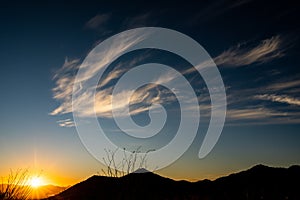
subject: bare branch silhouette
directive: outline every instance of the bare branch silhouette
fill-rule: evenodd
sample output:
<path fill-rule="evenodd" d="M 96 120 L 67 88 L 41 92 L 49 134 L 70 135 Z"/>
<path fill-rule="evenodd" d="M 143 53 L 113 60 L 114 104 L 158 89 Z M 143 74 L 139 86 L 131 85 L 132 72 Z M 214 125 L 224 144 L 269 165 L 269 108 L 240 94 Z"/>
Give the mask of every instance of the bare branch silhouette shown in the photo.
<path fill-rule="evenodd" d="M 105 149 L 106 157 L 107 158 L 103 158 L 104 163 L 106 166 L 106 168 L 101 170 L 104 175 L 110 177 L 119 177 L 124 176 L 133 172 L 141 168 L 143 168 L 147 169 L 147 156 L 149 152 L 153 151 L 155 150 L 149 150 L 145 153 L 141 154 L 141 147 L 138 147 L 137 149 L 128 155 L 125 148 L 123 148 L 123 156 L 122 160 L 118 161 L 116 159 L 116 153 L 121 150 L 118 148 L 114 150 L 109 150 Z"/>

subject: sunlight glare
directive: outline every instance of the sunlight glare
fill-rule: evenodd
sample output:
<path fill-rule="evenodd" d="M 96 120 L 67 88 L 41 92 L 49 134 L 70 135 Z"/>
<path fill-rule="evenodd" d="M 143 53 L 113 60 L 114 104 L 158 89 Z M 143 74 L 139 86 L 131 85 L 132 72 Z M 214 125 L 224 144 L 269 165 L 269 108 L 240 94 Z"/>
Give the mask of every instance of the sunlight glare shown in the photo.
<path fill-rule="evenodd" d="M 30 180 L 30 186 L 36 188 L 42 185 L 43 185 L 43 179 L 42 181 L 41 177 L 32 177 Z"/>

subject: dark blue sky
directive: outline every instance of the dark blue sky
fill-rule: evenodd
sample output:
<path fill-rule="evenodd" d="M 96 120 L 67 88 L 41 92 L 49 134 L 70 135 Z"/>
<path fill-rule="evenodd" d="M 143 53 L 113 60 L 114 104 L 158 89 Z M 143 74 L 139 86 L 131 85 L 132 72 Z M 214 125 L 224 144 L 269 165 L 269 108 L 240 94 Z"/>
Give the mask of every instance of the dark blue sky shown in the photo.
<path fill-rule="evenodd" d="M 3 2 L 0 7 L 0 68 L 0 89 L 1 93 L 0 110 L 0 159 L 6 162 L 0 166 L 0 175 L 6 174 L 10 168 L 29 167 L 38 170 L 42 168 L 52 181 L 67 185 L 102 170 L 101 166 L 85 149 L 81 143 L 72 122 L 72 112 L 53 112 L 59 107 L 66 109 L 63 105 L 67 98 L 56 98 L 53 89 L 59 86 L 60 72 L 61 66 L 79 65 L 96 44 L 111 36 L 127 29 L 148 26 L 164 27 L 184 33 L 202 45 L 214 60 L 222 76 L 227 94 L 227 117 L 224 129 L 218 143 L 210 154 L 201 161 L 196 158 L 203 136 L 199 134 L 191 147 L 182 158 L 169 167 L 159 172 L 165 175 L 176 178 L 192 179 L 213 178 L 261 163 L 277 166 L 287 166 L 300 163 L 300 102 L 299 21 L 299 6 L 291 1 L 268 1 L 244 0 L 242 1 L 216 1 L 146 2 L 93 2 L 89 1 L 75 2 L 55 2 L 51 1 L 44 3 L 22 2 Z M 175 65 L 174 60 L 169 56 L 164 62 Z M 148 59 L 153 58 L 159 61 L 154 53 Z M 199 93 L 203 92 L 199 86 L 195 83 Z M 206 105 L 208 101 L 204 100 L 199 104 Z M 113 125 L 107 121 L 108 130 Z M 184 173 L 184 168 L 190 173 Z M 140 121 L 144 119 L 141 114 Z M 177 63 L 179 70 L 181 65 Z M 207 125 L 203 124 L 204 130 Z"/>

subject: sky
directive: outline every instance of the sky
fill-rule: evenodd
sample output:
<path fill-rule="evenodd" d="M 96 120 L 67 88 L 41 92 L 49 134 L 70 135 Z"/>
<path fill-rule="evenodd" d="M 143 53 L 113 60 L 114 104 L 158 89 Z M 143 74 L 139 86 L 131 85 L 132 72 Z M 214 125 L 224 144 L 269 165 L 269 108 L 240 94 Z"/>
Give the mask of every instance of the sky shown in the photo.
<path fill-rule="evenodd" d="M 27 168 L 37 173 L 42 173 L 48 183 L 62 185 L 71 185 L 101 171 L 104 166 L 90 154 L 81 141 L 74 124 L 72 105 L 72 95 L 74 79 L 79 68 L 91 50 L 103 41 L 120 32 L 139 27 L 160 27 L 175 30 L 188 36 L 200 44 L 212 58 L 222 77 L 226 93 L 227 105 L 226 121 L 220 138 L 210 153 L 203 159 L 198 159 L 198 153 L 209 123 L 211 104 L 207 88 L 203 79 L 188 61 L 169 52 L 159 50 L 147 49 L 130 52 L 115 60 L 108 55 L 99 58 L 101 63 L 105 59 L 112 63 L 98 82 L 95 105 L 91 106 L 93 102 L 82 95 L 74 100 L 77 104 L 86 106 L 84 110 L 77 111 L 78 116 L 89 118 L 94 108 L 99 123 L 113 142 L 128 147 L 145 146 L 149 148 L 158 149 L 165 145 L 173 138 L 179 123 L 178 102 L 175 97 L 176 91 L 157 85 L 149 85 L 139 88 L 131 98 L 132 104 L 130 108 L 133 121 L 142 126 L 149 124 L 148 109 L 154 104 L 160 104 L 166 107 L 169 120 L 157 136 L 147 140 L 124 137 L 111 116 L 110 99 L 112 95 L 111 89 L 124 74 L 138 65 L 149 63 L 159 63 L 170 66 L 182 74 L 191 84 L 198 98 L 201 116 L 196 138 L 184 154 L 173 164 L 156 172 L 162 175 L 176 179 L 194 180 L 211 179 L 249 168 L 259 163 L 271 166 L 286 167 L 300 163 L 300 111 L 299 24 L 299 6 L 291 1 L 273 1 L 243 0 L 241 1 L 201 1 L 127 2 L 81 1 L 71 2 L 49 1 L 45 3 L 23 2 L 2 2 L 0 9 L 0 65 L 1 69 L 0 82 L 1 99 L 0 104 L 0 176 L 6 176 L 10 169 Z M 152 70 L 160 78 L 157 84 L 173 79 L 172 74 L 165 74 Z M 112 45 L 110 52 L 124 52 Z M 122 109 L 122 95 L 116 100 Z M 136 38 L 132 37 L 127 43 L 134 42 Z M 87 71 L 86 75 L 94 71 Z"/>

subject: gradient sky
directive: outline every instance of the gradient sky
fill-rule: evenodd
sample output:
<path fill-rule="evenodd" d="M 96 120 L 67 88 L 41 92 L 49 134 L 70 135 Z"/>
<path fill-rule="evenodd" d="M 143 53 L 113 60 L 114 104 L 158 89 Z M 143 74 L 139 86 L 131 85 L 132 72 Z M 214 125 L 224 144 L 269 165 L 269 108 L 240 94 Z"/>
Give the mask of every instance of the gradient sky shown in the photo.
<path fill-rule="evenodd" d="M 157 172 L 162 175 L 177 179 L 197 180 L 207 178 L 211 179 L 247 168 L 259 163 L 274 166 L 288 166 L 300 163 L 300 107 L 299 28 L 300 8 L 292 1 L 266 1 L 244 0 L 242 1 L 211 1 L 202 3 L 197 1 L 136 3 L 72 2 L 25 3 L 17 2 L 0 4 L 0 65 L 1 69 L 0 86 L 1 95 L 0 108 L 0 176 L 8 175 L 10 169 L 28 168 L 34 171 L 42 171 L 49 183 L 67 185 L 75 183 L 101 171 L 102 165 L 89 154 L 81 142 L 74 126 L 72 116 L 64 102 L 68 102 L 68 96 L 61 96 L 70 85 L 65 86 L 60 80 L 65 77 L 71 78 L 74 71 L 97 44 L 110 36 L 131 28 L 150 26 L 169 28 L 186 34 L 202 45 L 214 60 L 223 78 L 227 96 L 227 118 L 221 137 L 211 153 L 200 161 L 197 156 L 203 137 L 202 131 L 208 127 L 205 120 L 200 124 L 199 133 L 192 145 L 182 157 L 170 166 Z M 187 66 L 185 62 L 165 52 L 146 51 L 148 52 L 137 52 L 113 63 L 121 69 L 132 67 L 129 61 L 142 55 L 147 55 L 135 63 L 145 63 L 150 60 L 168 64 L 178 70 L 184 70 Z M 205 94 L 205 87 L 201 85 L 201 77 L 192 75 L 187 78 L 193 81 L 200 97 L 199 103 L 205 108 L 208 102 Z M 99 120 L 109 132 L 116 129 L 106 113 L 99 112 Z M 145 113 L 139 112 L 135 119 L 141 124 L 148 122 Z M 163 141 L 167 138 L 152 142 L 158 145 L 157 141 Z"/>

